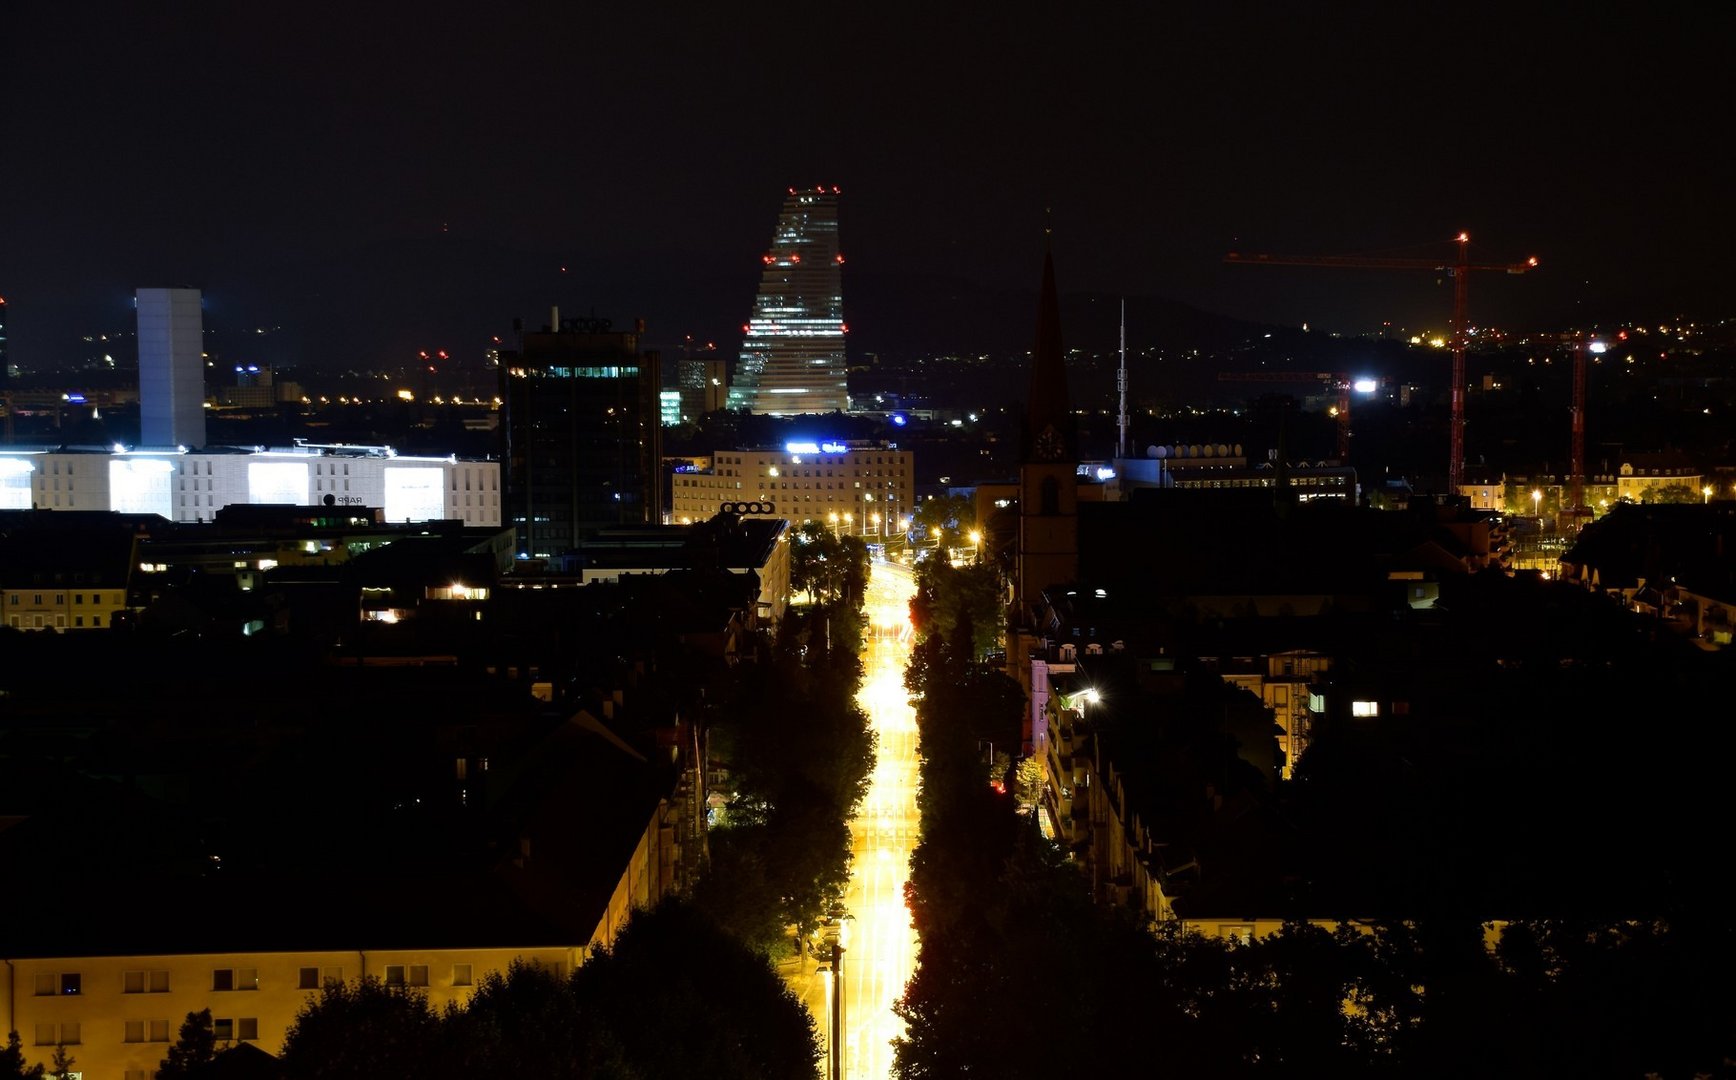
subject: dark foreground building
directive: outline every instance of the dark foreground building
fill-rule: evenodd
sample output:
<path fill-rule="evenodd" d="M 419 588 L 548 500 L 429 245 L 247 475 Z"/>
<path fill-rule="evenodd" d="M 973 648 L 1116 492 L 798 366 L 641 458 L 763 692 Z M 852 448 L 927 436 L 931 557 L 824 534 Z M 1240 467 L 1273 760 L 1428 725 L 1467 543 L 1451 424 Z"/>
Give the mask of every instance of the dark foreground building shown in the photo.
<path fill-rule="evenodd" d="M 651 523 L 659 521 L 661 434 L 658 409 L 661 375 L 659 354 L 639 350 L 639 332 L 613 331 L 607 319 L 558 319 L 558 309 L 550 328 L 521 334 L 519 350 L 502 354 L 500 373 L 507 500 L 502 521 L 517 528 L 517 553 L 524 558 L 562 558 L 588 533 L 600 528 Z"/>

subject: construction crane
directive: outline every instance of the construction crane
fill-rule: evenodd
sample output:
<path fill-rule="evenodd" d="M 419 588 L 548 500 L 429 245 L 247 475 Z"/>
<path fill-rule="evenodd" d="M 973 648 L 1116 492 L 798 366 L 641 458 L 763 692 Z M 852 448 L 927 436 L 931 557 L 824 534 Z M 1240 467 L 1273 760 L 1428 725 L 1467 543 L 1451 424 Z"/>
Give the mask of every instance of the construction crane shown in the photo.
<path fill-rule="evenodd" d="M 1337 454 L 1341 462 L 1348 463 L 1349 454 L 1351 403 L 1351 390 L 1371 394 L 1377 387 L 1375 380 L 1354 378 L 1346 374 L 1323 373 L 1243 372 L 1225 372 L 1218 375 L 1219 381 L 1277 383 L 1312 383 L 1334 390 L 1337 394 L 1337 401 L 1328 412 L 1337 422 Z"/>
<path fill-rule="evenodd" d="M 1452 366 L 1450 441 L 1448 472 L 1448 493 L 1457 496 L 1463 479 L 1464 432 L 1465 354 L 1468 336 L 1466 314 L 1467 279 L 1470 271 L 1496 271 L 1521 275 L 1539 265 L 1535 256 L 1519 263 L 1501 264 L 1474 264 L 1469 261 L 1469 234 L 1461 232 L 1454 239 L 1458 246 L 1456 260 L 1450 263 L 1426 258 L 1387 257 L 1354 255 L 1326 256 L 1230 253 L 1224 258 L 1226 262 L 1238 264 L 1314 266 L 1369 269 L 1446 271 L 1454 278 L 1454 295 L 1451 332 Z"/>

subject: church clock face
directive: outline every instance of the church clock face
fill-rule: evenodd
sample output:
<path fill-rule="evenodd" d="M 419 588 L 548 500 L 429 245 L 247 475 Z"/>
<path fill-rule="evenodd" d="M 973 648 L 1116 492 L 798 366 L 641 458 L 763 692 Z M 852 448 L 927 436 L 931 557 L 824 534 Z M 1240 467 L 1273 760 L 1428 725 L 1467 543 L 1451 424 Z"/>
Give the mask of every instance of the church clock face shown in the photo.
<path fill-rule="evenodd" d="M 1036 457 L 1042 460 L 1054 461 L 1061 458 L 1065 450 L 1064 441 L 1054 427 L 1050 425 L 1045 427 L 1036 439 L 1035 446 Z"/>

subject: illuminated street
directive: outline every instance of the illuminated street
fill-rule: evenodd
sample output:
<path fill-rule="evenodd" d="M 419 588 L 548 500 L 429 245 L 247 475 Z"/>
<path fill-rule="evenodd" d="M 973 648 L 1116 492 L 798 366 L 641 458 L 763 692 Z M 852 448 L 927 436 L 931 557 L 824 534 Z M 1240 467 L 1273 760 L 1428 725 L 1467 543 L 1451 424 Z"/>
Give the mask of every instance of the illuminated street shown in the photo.
<path fill-rule="evenodd" d="M 843 970 L 845 1011 L 844 1076 L 866 1080 L 889 1076 L 892 1060 L 890 1041 L 904 1031 L 891 1009 L 912 973 L 917 945 L 903 896 L 910 854 L 917 838 L 918 818 L 915 801 L 918 772 L 916 725 L 902 681 L 911 643 L 907 602 L 915 586 L 908 570 L 876 562 L 865 608 L 870 624 L 860 699 L 878 736 L 877 763 L 859 813 L 852 823 L 853 863 L 844 901 L 849 916 L 841 938 L 846 948 Z M 814 1013 L 823 1035 L 829 1029 L 826 981 L 804 963 L 805 976 L 796 983 Z"/>

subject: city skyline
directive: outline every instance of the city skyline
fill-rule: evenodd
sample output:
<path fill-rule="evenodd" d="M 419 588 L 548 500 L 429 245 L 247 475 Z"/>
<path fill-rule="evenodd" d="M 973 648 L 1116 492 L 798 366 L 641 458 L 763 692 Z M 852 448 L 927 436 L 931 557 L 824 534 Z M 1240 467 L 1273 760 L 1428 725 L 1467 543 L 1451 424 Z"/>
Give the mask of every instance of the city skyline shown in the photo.
<path fill-rule="evenodd" d="M 689 333 L 731 351 L 764 239 L 764 191 L 823 182 L 851 190 L 852 288 L 908 276 L 918 288 L 1029 292 L 1018 271 L 1038 251 L 1045 208 L 1051 208 L 1071 291 L 1160 296 L 1242 318 L 1352 331 L 1384 320 L 1437 321 L 1446 290 L 1425 276 L 1248 272 L 1220 263 L 1230 249 L 1350 254 L 1444 242 L 1462 228 L 1491 261 L 1539 256 L 1543 269 L 1521 282 L 1481 281 L 1471 297 L 1474 320 L 1524 327 L 1657 314 L 1719 318 L 1718 267 L 1732 227 L 1727 169 L 1705 147 L 1731 108 L 1715 85 L 1711 23 L 1586 13 L 1568 23 L 1528 12 L 1435 25 L 1423 13 L 1195 12 L 1011 15 L 988 26 L 946 11 L 909 18 L 829 10 L 794 24 L 715 13 L 673 19 L 602 10 L 534 26 L 480 13 L 460 36 L 439 19 L 400 24 L 388 12 L 266 25 L 249 13 L 71 14 L 43 5 L 18 9 L 0 73 L 13 114 L 7 198 L 0 200 L 0 272 L 15 359 L 36 366 L 76 347 L 75 334 L 126 326 L 125 300 L 142 284 L 202 287 L 212 328 L 253 332 L 261 359 L 332 367 L 376 363 L 432 345 L 462 358 L 550 303 L 648 323 L 651 344 L 668 349 Z M 772 57 L 796 56 L 810 36 L 836 42 L 824 79 Z M 634 167 L 592 168 L 596 148 L 631 144 Z M 844 314 L 863 341 L 886 340 L 892 317 L 860 320 Z M 586 59 L 574 80 L 556 78 L 571 53 Z"/>

